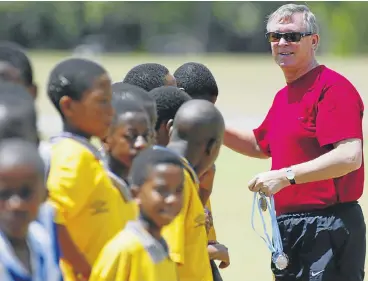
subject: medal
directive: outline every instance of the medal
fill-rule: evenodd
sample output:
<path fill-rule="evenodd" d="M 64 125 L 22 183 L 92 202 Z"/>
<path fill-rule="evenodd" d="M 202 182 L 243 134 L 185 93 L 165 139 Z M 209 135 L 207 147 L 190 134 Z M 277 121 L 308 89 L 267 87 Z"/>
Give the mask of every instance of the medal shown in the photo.
<path fill-rule="evenodd" d="M 263 212 L 266 212 L 267 210 L 267 200 L 265 194 L 263 192 L 259 192 L 259 193 L 261 197 L 259 199 L 259 205 Z"/>
<path fill-rule="evenodd" d="M 255 192 L 253 202 L 251 223 L 253 229 L 260 237 L 265 243 L 272 254 L 272 261 L 275 265 L 278 270 L 284 270 L 289 265 L 289 260 L 287 256 L 283 251 L 283 246 L 280 232 L 277 221 L 273 194 L 268 199 L 263 192 Z M 262 223 L 265 237 L 264 237 L 257 232 L 254 225 L 254 218 L 256 207 L 258 204 L 258 212 L 261 218 Z M 263 213 L 267 211 L 267 209 L 270 215 L 272 228 L 272 236 L 270 237 L 269 233 L 268 233 Z"/>
<path fill-rule="evenodd" d="M 278 270 L 284 270 L 288 265 L 289 260 L 288 259 L 287 255 L 284 253 L 277 253 L 277 254 L 273 256 L 272 260 Z"/>

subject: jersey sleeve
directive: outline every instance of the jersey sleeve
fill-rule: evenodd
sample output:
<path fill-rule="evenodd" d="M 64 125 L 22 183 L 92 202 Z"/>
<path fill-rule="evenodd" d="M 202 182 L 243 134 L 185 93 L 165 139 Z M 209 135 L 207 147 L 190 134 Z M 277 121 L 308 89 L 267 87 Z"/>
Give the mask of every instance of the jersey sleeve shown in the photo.
<path fill-rule="evenodd" d="M 209 229 L 208 236 L 208 240 L 211 241 L 217 241 L 215 226 L 214 225 L 214 221 L 213 224 L 211 228 Z M 205 207 L 212 213 L 213 216 L 212 209 L 210 199 L 207 202 Z"/>
<path fill-rule="evenodd" d="M 125 281 L 129 280 L 129 273 L 131 269 L 131 255 L 126 251 L 117 252 L 116 247 L 111 247 L 113 245 L 109 245 L 110 247 L 106 247 L 100 254 L 93 267 L 92 270 L 89 281 L 109 281 L 113 280 L 118 281 Z"/>
<path fill-rule="evenodd" d="M 323 146 L 336 143 L 340 141 L 352 138 L 362 139 L 363 134 L 362 129 L 362 120 L 364 108 L 361 98 L 355 88 L 350 83 L 346 82 L 347 83 L 341 83 L 331 86 L 325 90 L 317 106 L 318 110 L 316 120 L 316 135 L 320 145 Z"/>
<path fill-rule="evenodd" d="M 216 170 L 216 168 L 215 163 L 211 168 L 204 173 L 199 179 L 200 180 L 199 187 L 200 188 L 205 190 L 212 191 L 215 176 Z"/>
<path fill-rule="evenodd" d="M 51 165 L 51 167 L 47 183 L 49 191 L 49 196 L 55 208 L 55 222 L 59 224 L 64 224 L 67 219 L 75 216 L 78 212 L 84 208 L 88 201 L 89 196 L 93 191 L 97 181 L 96 165 L 99 164 L 95 158 L 87 153 L 83 153 L 78 155 L 73 155 L 68 161 L 64 161 L 62 165 Z"/>
<path fill-rule="evenodd" d="M 256 139 L 258 145 L 262 152 L 266 155 L 271 156 L 271 152 L 270 147 L 268 136 L 269 129 L 269 125 L 270 115 L 271 109 L 270 109 L 265 118 L 258 128 L 254 129 L 253 132 Z"/>
<path fill-rule="evenodd" d="M 168 226 L 164 227 L 162 232 L 164 238 L 168 245 L 169 249 L 170 256 L 173 261 L 178 264 L 184 264 L 185 260 L 184 255 L 185 257 L 185 232 L 187 211 L 188 211 L 190 199 L 192 195 L 193 189 L 191 186 L 191 180 L 189 174 L 185 171 L 185 181 L 183 193 L 184 193 L 184 200 L 182 209 L 178 215 Z"/>

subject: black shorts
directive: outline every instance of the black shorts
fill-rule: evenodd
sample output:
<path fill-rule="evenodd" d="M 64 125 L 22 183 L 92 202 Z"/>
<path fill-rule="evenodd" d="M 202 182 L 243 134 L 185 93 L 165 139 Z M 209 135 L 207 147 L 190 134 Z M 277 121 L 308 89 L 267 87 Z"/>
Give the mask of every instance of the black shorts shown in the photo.
<path fill-rule="evenodd" d="M 277 270 L 271 261 L 271 267 L 277 281 L 362 281 L 364 278 L 364 272 L 366 249 L 366 227 L 361 207 L 357 202 L 337 204 L 324 209 L 311 212 L 287 214 L 279 216 L 277 220 L 283 242 L 284 251 L 287 255 L 289 259 L 289 266 L 284 270 Z"/>

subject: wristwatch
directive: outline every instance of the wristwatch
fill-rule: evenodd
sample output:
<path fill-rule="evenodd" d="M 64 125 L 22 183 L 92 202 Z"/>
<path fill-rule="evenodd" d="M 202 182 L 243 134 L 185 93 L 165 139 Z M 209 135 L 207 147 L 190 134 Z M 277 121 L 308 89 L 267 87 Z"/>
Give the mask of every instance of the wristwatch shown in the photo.
<path fill-rule="evenodd" d="M 292 169 L 292 167 L 291 169 L 290 167 L 286 169 L 286 177 L 289 181 L 291 185 L 292 185 L 296 184 L 295 179 L 295 174 Z"/>

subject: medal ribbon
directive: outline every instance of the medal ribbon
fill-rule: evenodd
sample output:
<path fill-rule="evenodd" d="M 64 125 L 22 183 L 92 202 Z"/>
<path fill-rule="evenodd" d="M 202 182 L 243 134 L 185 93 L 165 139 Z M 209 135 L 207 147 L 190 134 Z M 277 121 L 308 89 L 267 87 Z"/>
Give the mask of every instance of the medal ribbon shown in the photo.
<path fill-rule="evenodd" d="M 265 243 L 269 249 L 272 254 L 273 260 L 275 263 L 274 259 L 283 254 L 283 248 L 282 241 L 277 221 L 273 195 L 271 196 L 269 201 L 264 195 L 261 195 L 257 192 L 255 192 L 254 195 L 252 210 L 252 216 L 251 220 L 252 228 Z M 272 242 L 268 233 L 264 217 L 263 212 L 258 200 L 262 198 L 258 196 L 264 196 L 264 200 L 266 201 L 269 214 L 271 218 L 272 232 Z M 259 214 L 261 218 L 262 223 L 265 236 L 265 238 L 257 232 L 254 225 L 254 221 L 256 205 L 257 204 Z"/>

